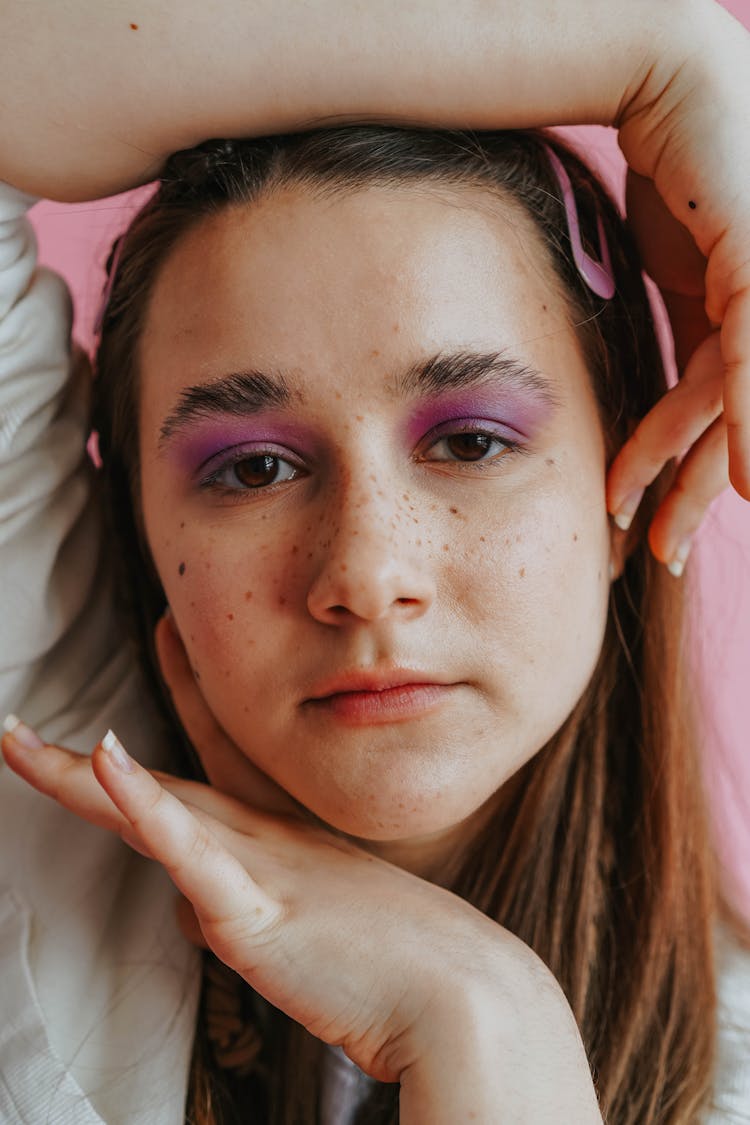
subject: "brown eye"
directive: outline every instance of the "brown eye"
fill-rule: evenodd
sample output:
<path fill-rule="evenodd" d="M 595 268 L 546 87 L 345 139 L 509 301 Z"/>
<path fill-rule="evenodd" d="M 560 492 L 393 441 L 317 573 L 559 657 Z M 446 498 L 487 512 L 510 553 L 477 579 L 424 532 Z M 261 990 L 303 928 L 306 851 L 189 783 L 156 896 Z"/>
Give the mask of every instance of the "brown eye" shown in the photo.
<path fill-rule="evenodd" d="M 233 465 L 232 470 L 238 482 L 246 488 L 256 488 L 272 484 L 277 476 L 279 467 L 279 459 L 269 455 L 259 455 L 259 456 L 244 458 Z"/>
<path fill-rule="evenodd" d="M 460 433 L 445 438 L 447 447 L 454 456 L 462 460 L 471 461 L 478 460 L 485 456 L 490 449 L 494 440 L 489 434 L 475 433 Z"/>

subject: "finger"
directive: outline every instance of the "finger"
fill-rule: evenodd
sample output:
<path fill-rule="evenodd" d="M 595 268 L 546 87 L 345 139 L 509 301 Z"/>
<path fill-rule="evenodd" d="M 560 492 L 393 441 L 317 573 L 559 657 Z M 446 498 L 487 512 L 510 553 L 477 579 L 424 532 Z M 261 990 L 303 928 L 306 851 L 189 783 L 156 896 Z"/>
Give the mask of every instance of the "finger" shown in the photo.
<path fill-rule="evenodd" d="M 280 905 L 262 890 L 242 865 L 219 841 L 207 825 L 150 773 L 132 760 L 111 731 L 94 750 L 92 765 L 97 779 L 128 822 L 134 835 L 155 859 L 162 864 L 179 890 L 192 902 L 204 933 L 212 946 L 235 927 L 241 927 L 244 938 L 263 932 L 277 920 L 281 911 Z"/>
<path fill-rule="evenodd" d="M 44 743 L 40 737 L 25 724 L 21 724 L 25 741 L 21 741 L 14 729 L 6 731 L 2 740 L 3 757 L 11 769 L 41 793 L 52 798 L 61 805 L 95 825 L 117 832 L 128 827 L 126 820 L 98 783 L 94 775 L 90 757 L 58 746 Z M 29 739 L 29 733 L 35 740 Z"/>
<path fill-rule="evenodd" d="M 747 286 L 734 293 L 728 302 L 721 330 L 721 343 L 725 374 L 724 401 L 724 412 L 728 434 L 729 464 L 729 477 L 732 485 L 741 496 L 750 501 L 750 267 L 746 262 Z"/>
<path fill-rule="evenodd" d="M 201 948 L 209 949 L 209 947 L 199 923 L 194 909 L 189 900 L 180 894 L 176 901 L 176 912 L 179 927 L 183 935 L 191 944 Z"/>
<path fill-rule="evenodd" d="M 181 723 L 197 752 L 207 776 L 214 787 L 247 803 L 272 812 L 301 814 L 301 807 L 280 787 L 255 766 L 251 762 L 227 736 L 214 717 L 197 685 L 182 641 L 172 616 L 168 613 L 158 622 L 155 632 L 155 644 L 161 671 Z"/>
<path fill-rule="evenodd" d="M 669 460 L 682 454 L 693 445 L 722 412 L 722 367 L 718 333 L 706 339 L 692 358 L 681 381 L 663 396 L 640 422 L 611 465 L 607 481 L 607 505 L 619 527 L 627 531 L 645 489 L 656 477 Z"/>
<path fill-rule="evenodd" d="M 655 556 L 668 564 L 670 570 L 677 578 L 681 575 L 691 547 L 693 537 L 701 523 L 709 506 L 729 485 L 726 427 L 721 416 L 709 428 L 683 460 L 671 487 L 653 519 L 649 531 L 649 543 Z"/>

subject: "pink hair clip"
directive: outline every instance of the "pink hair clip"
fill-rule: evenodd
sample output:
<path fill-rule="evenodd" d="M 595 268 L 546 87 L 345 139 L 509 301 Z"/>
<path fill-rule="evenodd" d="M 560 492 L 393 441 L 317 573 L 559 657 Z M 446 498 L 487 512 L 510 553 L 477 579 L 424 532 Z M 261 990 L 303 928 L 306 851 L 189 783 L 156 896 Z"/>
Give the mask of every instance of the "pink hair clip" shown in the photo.
<path fill-rule="evenodd" d="M 581 238 L 579 218 L 574 193 L 567 171 L 559 158 L 549 145 L 544 144 L 553 171 L 560 186 L 566 215 L 574 262 L 580 274 L 591 290 L 597 295 L 605 299 L 611 298 L 615 292 L 615 283 L 609 251 L 601 215 L 597 214 L 597 225 L 601 260 L 597 261 L 584 250 Z"/>

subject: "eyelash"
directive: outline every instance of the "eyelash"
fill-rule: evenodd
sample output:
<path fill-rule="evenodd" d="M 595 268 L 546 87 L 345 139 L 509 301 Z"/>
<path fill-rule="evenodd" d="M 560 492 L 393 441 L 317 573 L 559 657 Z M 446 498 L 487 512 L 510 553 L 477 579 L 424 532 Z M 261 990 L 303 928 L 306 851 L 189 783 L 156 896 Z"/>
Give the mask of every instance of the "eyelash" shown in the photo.
<path fill-rule="evenodd" d="M 223 496 L 239 502 L 249 494 L 268 492 L 299 477 L 293 476 L 283 481 L 273 481 L 269 484 L 255 487 L 230 486 L 222 482 L 220 478 L 242 462 L 266 457 L 280 464 L 290 465 L 297 473 L 302 469 L 289 458 L 268 448 L 260 448 L 256 450 L 240 449 L 235 453 L 224 459 L 218 466 L 199 481 L 199 486 L 202 490 L 213 491 Z M 502 447 L 500 451 L 489 457 L 474 461 L 463 461 L 459 458 L 435 458 L 436 463 L 459 465 L 473 472 L 481 472 L 506 457 L 517 453 L 524 454 L 529 452 L 521 443 L 500 435 L 475 423 L 461 425 L 453 423 L 450 428 L 442 433 L 429 435 L 432 439 L 428 448 L 432 449 L 441 442 L 464 435 L 485 437 Z"/>

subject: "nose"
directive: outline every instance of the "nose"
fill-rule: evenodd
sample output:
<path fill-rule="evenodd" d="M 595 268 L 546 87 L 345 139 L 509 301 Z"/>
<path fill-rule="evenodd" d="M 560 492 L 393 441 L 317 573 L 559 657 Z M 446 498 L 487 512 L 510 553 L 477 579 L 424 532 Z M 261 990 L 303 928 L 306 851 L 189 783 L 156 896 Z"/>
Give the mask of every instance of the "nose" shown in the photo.
<path fill-rule="evenodd" d="M 310 585 L 307 598 L 308 611 L 316 619 L 327 624 L 344 624 L 356 621 L 376 621 L 386 619 L 409 620 L 423 615 L 435 599 L 434 578 L 426 552 L 418 541 L 420 531 L 401 488 L 388 492 L 379 483 L 370 483 L 338 495 L 320 526 L 316 573 Z"/>

